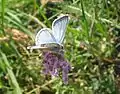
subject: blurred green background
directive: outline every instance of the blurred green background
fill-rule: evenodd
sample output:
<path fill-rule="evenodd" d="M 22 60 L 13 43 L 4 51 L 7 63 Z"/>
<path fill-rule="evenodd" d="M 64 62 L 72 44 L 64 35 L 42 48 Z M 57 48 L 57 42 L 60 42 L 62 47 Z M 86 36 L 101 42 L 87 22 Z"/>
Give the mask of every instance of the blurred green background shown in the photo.
<path fill-rule="evenodd" d="M 0 94 L 120 94 L 119 90 L 120 84 L 119 76 L 120 70 L 119 65 L 120 67 L 120 53 L 119 55 L 120 47 L 120 36 L 119 38 L 120 32 L 120 0 L 0 0 Z M 51 77 L 47 77 L 41 73 L 42 67 L 42 58 L 41 51 L 35 49 L 32 53 L 25 48 L 30 45 L 34 45 L 34 38 L 37 31 L 44 27 L 48 27 L 51 28 L 52 21 L 61 14 L 69 14 L 70 18 L 71 18 L 69 24 L 67 28 L 66 35 L 64 40 L 65 52 L 65 58 L 71 63 L 72 69 L 69 74 L 69 85 L 64 85 L 62 81 L 61 76 L 57 78 L 52 79 Z"/>

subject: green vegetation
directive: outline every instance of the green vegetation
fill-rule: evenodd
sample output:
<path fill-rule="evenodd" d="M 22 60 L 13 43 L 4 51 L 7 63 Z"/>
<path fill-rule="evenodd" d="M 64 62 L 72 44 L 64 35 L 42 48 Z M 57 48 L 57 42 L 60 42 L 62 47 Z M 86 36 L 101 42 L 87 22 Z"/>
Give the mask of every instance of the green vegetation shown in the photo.
<path fill-rule="evenodd" d="M 119 55 L 119 46 L 120 18 L 120 6 L 119 8 L 120 0 L 65 0 L 62 2 L 49 2 L 45 5 L 41 5 L 40 0 L 0 0 L 0 94 L 119 94 L 118 78 L 116 72 L 117 65 L 119 61 L 120 56 Z M 52 78 L 41 73 L 42 67 L 42 58 L 41 51 L 35 49 L 32 53 L 25 48 L 30 45 L 34 45 L 34 38 L 36 31 L 44 27 L 48 27 L 51 28 L 51 24 L 54 19 L 61 14 L 69 14 L 70 18 L 71 18 L 69 23 L 64 41 L 65 51 L 65 58 L 71 63 L 72 69 L 69 74 L 69 85 L 64 85 L 62 81 L 61 76 L 57 78 Z"/>

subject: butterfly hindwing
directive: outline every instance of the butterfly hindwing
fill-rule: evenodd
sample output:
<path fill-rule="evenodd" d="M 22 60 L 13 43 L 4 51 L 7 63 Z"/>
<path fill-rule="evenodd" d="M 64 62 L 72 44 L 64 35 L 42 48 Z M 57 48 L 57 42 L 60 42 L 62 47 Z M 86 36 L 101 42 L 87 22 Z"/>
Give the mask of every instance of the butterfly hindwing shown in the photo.
<path fill-rule="evenodd" d="M 40 30 L 37 34 L 35 38 L 35 43 L 36 45 L 47 44 L 52 43 L 56 43 L 56 40 L 51 32 L 50 33 L 51 30 L 47 28 L 44 28 Z"/>

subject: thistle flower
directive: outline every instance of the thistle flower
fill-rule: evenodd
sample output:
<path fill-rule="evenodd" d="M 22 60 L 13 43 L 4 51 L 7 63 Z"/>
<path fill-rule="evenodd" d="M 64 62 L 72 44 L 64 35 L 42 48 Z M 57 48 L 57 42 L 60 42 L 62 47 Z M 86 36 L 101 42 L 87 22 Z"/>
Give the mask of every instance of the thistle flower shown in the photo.
<path fill-rule="evenodd" d="M 64 84 L 68 84 L 68 72 L 69 72 L 71 68 L 68 62 L 66 61 L 65 60 L 63 56 L 61 55 L 56 54 L 48 51 L 48 52 L 43 53 L 44 58 L 43 59 L 43 64 L 44 68 L 43 73 L 45 74 L 49 74 L 53 77 L 58 77 L 60 70 L 62 71 L 62 78 L 64 82 Z"/>

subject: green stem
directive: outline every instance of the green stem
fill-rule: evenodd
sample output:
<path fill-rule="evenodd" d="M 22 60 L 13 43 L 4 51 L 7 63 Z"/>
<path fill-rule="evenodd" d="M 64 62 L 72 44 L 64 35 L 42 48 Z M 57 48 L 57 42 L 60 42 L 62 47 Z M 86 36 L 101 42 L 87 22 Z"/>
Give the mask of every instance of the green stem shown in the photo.
<path fill-rule="evenodd" d="M 1 13 L 1 18 L 2 20 L 1 25 L 2 27 L 1 26 L 2 32 L 2 34 L 5 36 L 6 35 L 4 29 L 4 18 L 5 10 L 4 12 L 5 4 L 5 0 L 0 1 L 2 2 L 1 5 L 2 12 Z"/>
<path fill-rule="evenodd" d="M 86 31 L 88 40 L 89 40 L 89 33 L 88 24 L 85 14 L 84 9 L 83 0 L 81 0 L 81 4 L 82 12 L 84 20 L 85 26 Z"/>

